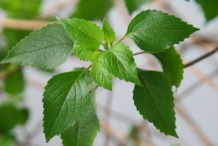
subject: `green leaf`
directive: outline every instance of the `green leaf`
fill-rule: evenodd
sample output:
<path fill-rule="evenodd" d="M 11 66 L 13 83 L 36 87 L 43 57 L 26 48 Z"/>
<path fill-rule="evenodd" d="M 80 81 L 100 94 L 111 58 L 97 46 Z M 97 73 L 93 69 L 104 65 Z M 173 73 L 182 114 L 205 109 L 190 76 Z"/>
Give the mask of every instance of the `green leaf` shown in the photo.
<path fill-rule="evenodd" d="M 112 90 L 112 84 L 113 78 L 112 73 L 108 71 L 108 69 L 104 67 L 104 65 L 99 61 L 97 60 L 93 63 L 91 73 L 92 78 L 98 85 L 103 87 L 109 90 Z"/>
<path fill-rule="evenodd" d="M 91 51 L 87 50 L 88 48 L 88 46 L 78 45 L 79 44 L 74 44 L 73 50 L 73 54 L 78 58 L 85 61 L 91 61 L 95 59 L 99 56 L 99 51 L 97 49 L 93 52 L 89 52 Z"/>
<path fill-rule="evenodd" d="M 161 52 L 165 50 L 178 43 L 186 38 L 191 34 L 199 29 L 195 28 L 191 25 L 188 24 L 180 19 L 166 13 L 160 11 L 154 10 L 146 10 L 148 11 L 143 11 L 136 16 L 130 23 L 126 34 L 125 37 L 132 39 L 138 47 L 146 52 L 153 53 Z"/>
<path fill-rule="evenodd" d="M 25 88 L 25 80 L 21 69 L 20 69 L 15 72 L 11 74 L 6 78 L 5 77 L 4 84 L 4 90 L 8 93 L 15 95 L 23 92 Z"/>
<path fill-rule="evenodd" d="M 0 140 L 0 146 L 16 146 L 15 142 L 15 138 L 13 136 L 6 134 L 2 135 L 1 133 Z"/>
<path fill-rule="evenodd" d="M 10 50 L 8 56 L 0 63 L 7 63 L 9 62 L 24 65 L 30 65 L 34 67 L 45 69 L 51 69 L 58 66 L 67 60 L 67 59 L 70 55 L 72 51 L 73 45 L 73 41 L 65 31 L 63 27 L 59 24 L 53 24 L 42 28 L 33 32 L 27 37 L 19 42 L 11 51 Z"/>
<path fill-rule="evenodd" d="M 19 124 L 25 124 L 27 121 L 29 117 L 29 110 L 27 108 L 23 108 L 19 110 Z"/>
<path fill-rule="evenodd" d="M 93 23 L 92 22 L 81 19 L 77 19 L 77 18 L 70 19 L 58 18 L 58 19 L 62 24 L 66 30 L 69 35 L 72 37 L 75 43 L 74 50 L 75 57 L 76 56 L 82 60 L 92 60 L 98 56 L 98 54 L 97 52 L 102 41 L 104 37 L 104 34 L 100 27 Z M 91 55 L 92 57 L 89 58 L 87 57 Z M 78 55 L 81 53 L 82 51 L 82 55 Z"/>
<path fill-rule="evenodd" d="M 110 25 L 106 19 L 105 17 L 103 20 L 103 24 L 102 29 L 104 33 L 104 40 L 110 45 L 112 45 L 113 41 L 114 43 L 115 35 L 115 31 L 114 30 Z"/>
<path fill-rule="evenodd" d="M 113 0 L 92 0 L 91 2 L 87 0 L 80 0 L 77 6 L 76 5 L 76 10 L 72 15 L 71 17 L 83 18 L 84 19 L 89 20 L 102 19 L 111 8 L 112 8 L 113 4 Z"/>
<path fill-rule="evenodd" d="M 7 17 L 11 18 L 28 19 L 32 19 L 38 16 L 41 4 L 42 4 L 42 0 L 1 0 L 0 3 L 0 8 L 3 8 L 7 13 Z"/>
<path fill-rule="evenodd" d="M 63 146 L 92 146 L 95 138 L 97 134 L 100 129 L 100 126 L 98 118 L 95 112 L 95 110 L 92 104 L 91 104 L 88 111 L 87 112 L 84 116 L 83 118 L 82 118 L 76 123 L 64 132 L 61 134 L 62 142 Z"/>
<path fill-rule="evenodd" d="M 0 123 L 0 133 L 5 132 L 7 132 L 14 128 L 18 123 L 19 121 L 19 112 L 15 106 L 10 104 L 4 104 L 0 106 L 0 118 L 1 116 Z"/>
<path fill-rule="evenodd" d="M 112 46 L 110 50 L 106 50 L 101 53 L 99 57 L 99 62 L 111 73 L 116 77 L 120 78 L 118 79 L 123 79 L 128 82 L 128 81 L 141 85 L 141 83 L 137 75 L 136 65 L 134 61 L 134 59 L 132 55 L 132 52 L 128 46 L 121 42 L 119 42 Z M 104 79 L 103 82 L 100 84 L 103 85 L 104 83 Z"/>
<path fill-rule="evenodd" d="M 85 70 L 78 70 L 76 71 L 63 73 L 57 75 L 53 77 L 49 80 L 47 85 L 46 85 L 44 94 L 43 95 L 44 119 L 43 127 L 47 142 L 53 137 L 60 134 L 66 130 L 76 122 L 82 117 L 84 116 L 88 109 L 90 104 L 90 95 L 85 82 L 83 78 L 83 74 L 85 73 Z"/>
<path fill-rule="evenodd" d="M 166 50 L 163 52 L 157 53 L 153 55 L 159 60 L 162 65 L 163 70 L 166 75 L 167 75 L 169 80 L 170 80 L 171 84 L 176 86 L 177 88 L 179 87 L 181 82 L 183 78 L 183 65 L 182 60 L 174 47 L 170 47 L 172 48 Z"/>
<path fill-rule="evenodd" d="M 197 0 L 197 1 L 201 6 L 203 10 L 205 16 L 208 22 L 209 21 L 213 19 L 218 16 L 218 9 L 217 11 L 218 1 L 216 0 L 208 0 L 210 1 L 206 0 Z"/>
<path fill-rule="evenodd" d="M 133 93 L 133 97 L 135 105 L 137 109 L 143 117 L 145 119 L 154 124 L 155 127 L 165 134 L 173 136 L 178 137 L 175 130 L 176 128 L 175 121 L 176 121 L 174 109 L 174 100 L 173 93 L 171 90 L 171 86 L 166 75 L 164 73 L 153 71 L 146 71 L 140 70 L 139 72 L 139 76 L 142 83 L 143 83 L 144 87 L 141 87 L 137 85 L 136 84 Z"/>
<path fill-rule="evenodd" d="M 124 0 L 126 7 L 128 10 L 129 14 L 133 14 L 132 13 L 139 8 L 144 4 L 150 0 Z"/>

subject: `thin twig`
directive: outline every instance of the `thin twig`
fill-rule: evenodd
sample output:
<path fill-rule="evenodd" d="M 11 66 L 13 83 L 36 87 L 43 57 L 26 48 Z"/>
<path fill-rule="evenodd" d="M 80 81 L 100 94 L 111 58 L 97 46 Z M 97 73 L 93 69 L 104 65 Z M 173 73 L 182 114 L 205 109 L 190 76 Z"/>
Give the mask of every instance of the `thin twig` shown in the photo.
<path fill-rule="evenodd" d="M 106 104 L 104 108 L 105 118 L 105 122 L 108 126 L 110 130 L 110 124 L 109 123 L 111 111 L 111 107 L 113 96 L 113 92 L 109 92 L 107 97 Z M 110 135 L 106 133 L 105 137 L 105 141 L 104 146 L 108 146 L 109 144 L 110 139 Z"/>
<path fill-rule="evenodd" d="M 187 98 L 187 95 L 191 93 L 197 89 L 198 87 L 204 85 L 200 83 L 203 81 L 201 80 L 197 80 L 197 81 L 193 83 L 193 84 L 188 87 L 187 88 L 186 90 L 181 93 L 177 95 L 176 102 L 178 102 L 185 98 L 186 96 Z M 209 78 L 213 78 L 217 76 L 218 76 L 218 69 L 217 69 L 206 76 Z"/>
<path fill-rule="evenodd" d="M 206 83 L 210 86 L 217 91 L 218 91 L 218 85 L 212 81 L 207 77 L 195 68 L 196 67 L 191 66 L 187 69 L 194 74 L 201 80 Z"/>
<path fill-rule="evenodd" d="M 218 47 L 215 48 L 215 49 L 211 51 L 196 59 L 184 65 L 184 68 L 188 67 L 206 58 L 213 54 L 217 51 L 218 51 Z"/>
<path fill-rule="evenodd" d="M 17 146 L 27 146 L 31 139 L 33 139 L 42 129 L 42 120 L 41 120 L 38 122 L 37 123 L 33 129 L 32 132 L 31 132 L 27 135 L 26 136 L 24 140 L 24 142 Z"/>
<path fill-rule="evenodd" d="M 175 107 L 175 111 L 176 110 L 178 114 L 180 114 L 189 126 L 193 131 L 195 134 L 199 139 L 202 143 L 203 144 L 206 146 L 212 146 L 211 142 L 210 142 L 200 129 L 197 125 L 187 114 L 189 112 L 185 112 L 185 108 L 183 107 L 179 107 L 177 104 Z"/>
<path fill-rule="evenodd" d="M 140 55 L 141 54 L 145 54 L 147 52 L 142 51 L 140 52 L 134 53 L 133 56 Z"/>
<path fill-rule="evenodd" d="M 13 29 L 26 30 L 33 30 L 38 29 L 49 24 L 60 23 L 57 21 L 42 21 L 26 20 L 10 19 L 0 19 L 0 27 Z"/>

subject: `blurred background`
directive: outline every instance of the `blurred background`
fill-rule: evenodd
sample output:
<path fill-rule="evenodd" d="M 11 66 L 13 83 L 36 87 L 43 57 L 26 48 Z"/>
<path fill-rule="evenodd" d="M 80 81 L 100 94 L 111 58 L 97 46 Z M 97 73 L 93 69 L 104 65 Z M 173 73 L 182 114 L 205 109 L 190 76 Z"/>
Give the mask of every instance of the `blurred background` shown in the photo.
<path fill-rule="evenodd" d="M 98 112 L 98 116 L 101 122 L 101 130 L 95 139 L 94 146 L 218 146 L 218 58 L 218 52 L 213 54 L 193 65 L 184 69 L 184 79 L 179 89 L 173 89 L 175 96 L 176 126 L 179 139 L 170 136 L 166 136 L 158 131 L 154 126 L 143 119 L 136 109 L 132 97 L 132 92 L 134 85 L 117 79 L 114 80 L 113 93 L 102 88 L 98 88 L 96 92 L 96 99 Z M 209 16 L 205 8 L 201 6 L 203 2 L 191 0 L 188 2 L 184 0 L 142 0 L 135 3 L 134 8 L 126 6 L 127 0 L 22 0 L 0 0 L 0 61 L 4 58 L 9 50 L 32 31 L 50 23 L 57 23 L 55 18 L 56 16 L 70 18 L 77 17 L 93 21 L 101 26 L 103 17 L 106 17 L 116 32 L 117 40 L 125 34 L 128 25 L 132 18 L 142 10 L 153 9 L 161 10 L 174 15 L 189 23 L 201 29 L 176 47 L 184 62 L 184 64 L 193 60 L 216 49 L 218 41 L 218 19 L 215 18 L 218 12 L 213 16 Z M 44 71 L 27 66 L 22 66 L 10 64 L 0 64 L 0 146 L 61 146 L 61 141 L 59 137 L 55 137 L 48 143 L 45 142 L 42 125 L 43 112 L 42 101 L 42 95 L 47 81 L 54 75 L 63 72 L 69 71 L 76 67 L 88 66 L 89 62 L 80 61 L 72 55 L 65 63 L 53 70 Z M 138 67 L 150 70 L 161 70 L 160 66 L 152 55 L 143 54 L 135 56 Z M 141 51 L 129 39 L 123 40 L 130 46 L 134 53 Z M 212 6 L 210 11 L 215 11 Z M 214 1 L 217 7 L 218 3 Z"/>

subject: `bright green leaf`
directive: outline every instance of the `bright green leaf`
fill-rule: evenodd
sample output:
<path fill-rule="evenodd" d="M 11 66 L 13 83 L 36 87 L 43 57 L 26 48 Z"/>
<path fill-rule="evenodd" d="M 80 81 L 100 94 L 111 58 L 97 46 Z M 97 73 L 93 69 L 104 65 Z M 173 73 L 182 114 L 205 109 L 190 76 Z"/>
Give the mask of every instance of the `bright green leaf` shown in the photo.
<path fill-rule="evenodd" d="M 165 50 L 178 43 L 186 38 L 191 34 L 199 29 L 195 28 L 191 25 L 188 24 L 180 19 L 166 13 L 160 11 L 154 10 L 146 10 L 148 11 L 143 11 L 136 16 L 129 24 L 127 32 L 125 36 L 133 40 L 138 47 L 146 52 L 153 53 L 161 52 Z"/>
<path fill-rule="evenodd" d="M 121 42 L 119 42 L 117 43 L 111 47 L 111 49 L 103 51 L 100 55 L 99 58 L 99 62 L 110 72 L 116 77 L 120 78 L 118 79 L 123 79 L 128 82 L 128 81 L 141 85 L 141 83 L 137 75 L 138 73 L 136 69 L 136 65 L 134 61 L 134 59 L 132 55 L 132 52 L 128 46 Z"/>
<path fill-rule="evenodd" d="M 47 69 L 51 69 L 58 66 L 67 60 L 67 59 L 70 55 L 72 51 L 73 46 L 73 42 L 72 40 L 61 25 L 57 24 L 53 24 L 42 28 L 32 33 L 27 37 L 19 42 L 11 51 L 10 50 L 8 56 L 0 63 L 7 63 L 9 62 L 24 65 L 30 65 L 38 68 Z"/>
<path fill-rule="evenodd" d="M 7 93 L 14 94 L 18 94 L 23 92 L 25 88 L 25 80 L 21 69 L 20 69 L 15 72 L 11 74 L 7 77 L 5 78 L 4 83 L 4 89 Z"/>
<path fill-rule="evenodd" d="M 66 130 L 76 122 L 82 117 L 84 116 L 88 109 L 90 104 L 90 95 L 85 82 L 83 78 L 84 70 L 77 70 L 79 71 L 68 72 L 56 75 L 49 80 L 47 85 L 46 85 L 44 94 L 43 95 L 44 119 L 44 123 L 43 125 L 46 138 L 47 142 L 53 137 L 60 134 Z"/>
<path fill-rule="evenodd" d="M 71 17 L 75 17 L 84 19 L 89 20 L 102 19 L 111 8 L 112 8 L 113 4 L 113 0 L 92 0 L 91 2 L 88 0 L 79 0 L 79 2 L 76 8 L 76 10 L 72 15 Z"/>
<path fill-rule="evenodd" d="M 110 25 L 106 19 L 105 17 L 103 20 L 103 24 L 102 29 L 104 33 L 104 39 L 108 44 L 112 45 L 113 41 L 114 43 L 115 35 L 115 31 L 114 30 Z"/>
<path fill-rule="evenodd" d="M 175 122 L 176 121 L 174 109 L 174 100 L 173 93 L 171 90 L 171 86 L 169 81 L 167 77 L 164 73 L 153 71 L 146 71 L 140 70 L 139 73 L 139 77 L 144 87 L 141 87 L 137 85 L 136 84 L 133 93 L 133 97 L 135 105 L 137 109 L 143 117 L 145 119 L 154 124 L 155 127 L 165 134 L 173 136 L 178 137 L 176 131 L 175 132 L 176 127 Z"/>
<path fill-rule="evenodd" d="M 108 71 L 108 69 L 104 67 L 104 66 L 100 61 L 96 60 L 93 64 L 92 66 L 91 75 L 93 79 L 98 85 L 103 87 L 109 90 L 112 90 L 112 82 L 113 78 L 112 73 Z"/>
<path fill-rule="evenodd" d="M 76 123 L 64 132 L 61 134 L 62 142 L 63 146 L 92 146 L 95 138 L 97 134 L 100 129 L 100 126 L 99 121 L 94 109 L 93 105 L 90 105 L 89 109 L 82 119 L 80 119 L 79 122 Z"/>
<path fill-rule="evenodd" d="M 95 59 L 99 56 L 99 51 L 97 49 L 93 52 L 91 52 L 89 51 L 87 46 L 80 45 L 76 44 L 74 44 L 73 50 L 73 54 L 78 58 L 85 61 L 91 61 Z"/>
<path fill-rule="evenodd" d="M 168 77 L 169 81 L 170 79 L 171 84 L 177 86 L 175 87 L 179 87 L 180 84 L 183 78 L 183 65 L 182 60 L 174 47 L 170 47 L 172 48 L 166 50 L 163 52 L 157 53 L 153 55 L 160 61 L 160 62 L 162 66 L 164 72 Z"/>
<path fill-rule="evenodd" d="M 204 12 L 205 18 L 206 16 L 207 21 L 209 21 L 213 19 L 218 16 L 218 11 L 217 7 L 218 5 L 218 1 L 216 0 L 197 0 L 197 1 L 201 6 Z"/>
<path fill-rule="evenodd" d="M 42 0 L 1 0 L 0 3 L 0 8 L 3 8 L 7 13 L 7 17 L 11 18 L 28 19 L 32 19 L 38 16 L 41 4 L 42 4 Z"/>
<path fill-rule="evenodd" d="M 74 52 L 75 56 L 76 56 L 82 60 L 92 60 L 92 59 L 97 57 L 97 52 L 102 41 L 104 37 L 103 31 L 100 28 L 100 27 L 93 23 L 92 22 L 81 19 L 77 19 L 77 18 L 70 19 L 58 18 L 58 19 L 62 24 L 65 28 L 67 32 L 73 39 L 75 43 L 74 48 Z M 91 55 L 92 56 L 91 58 L 87 57 Z M 82 55 L 79 54 L 81 53 Z"/>
<path fill-rule="evenodd" d="M 18 123 L 19 121 L 19 112 L 17 108 L 13 105 L 9 104 L 3 104 L 5 105 L 1 105 L 0 108 L 0 133 L 5 132 L 7 132 L 14 128 Z"/>
<path fill-rule="evenodd" d="M 126 6 L 128 10 L 129 14 L 131 14 L 136 10 L 142 6 L 144 4 L 150 0 L 124 0 Z"/>
<path fill-rule="evenodd" d="M 4 134 L 1 134 L 0 139 L 0 146 L 16 146 L 15 139 L 13 136 L 6 134 L 2 135 Z"/>

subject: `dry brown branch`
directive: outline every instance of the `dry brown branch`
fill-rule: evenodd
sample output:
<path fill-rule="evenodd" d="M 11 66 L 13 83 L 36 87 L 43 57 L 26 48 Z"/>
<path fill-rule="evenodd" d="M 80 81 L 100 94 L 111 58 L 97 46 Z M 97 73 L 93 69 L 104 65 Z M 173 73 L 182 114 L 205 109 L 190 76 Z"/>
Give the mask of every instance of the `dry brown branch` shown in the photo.
<path fill-rule="evenodd" d="M 184 107 L 181 108 L 181 107 L 177 105 L 176 104 L 175 109 L 177 112 L 177 113 L 181 115 L 182 117 L 192 130 L 202 143 L 203 144 L 206 146 L 212 146 L 211 142 L 210 142 L 204 134 L 197 125 L 187 114 L 189 112 L 186 112 Z"/>
<path fill-rule="evenodd" d="M 28 30 L 33 30 L 38 29 L 49 24 L 60 23 L 57 21 L 42 21 L 30 20 L 26 20 L 10 19 L 0 19 L 0 27 L 13 29 Z"/>

